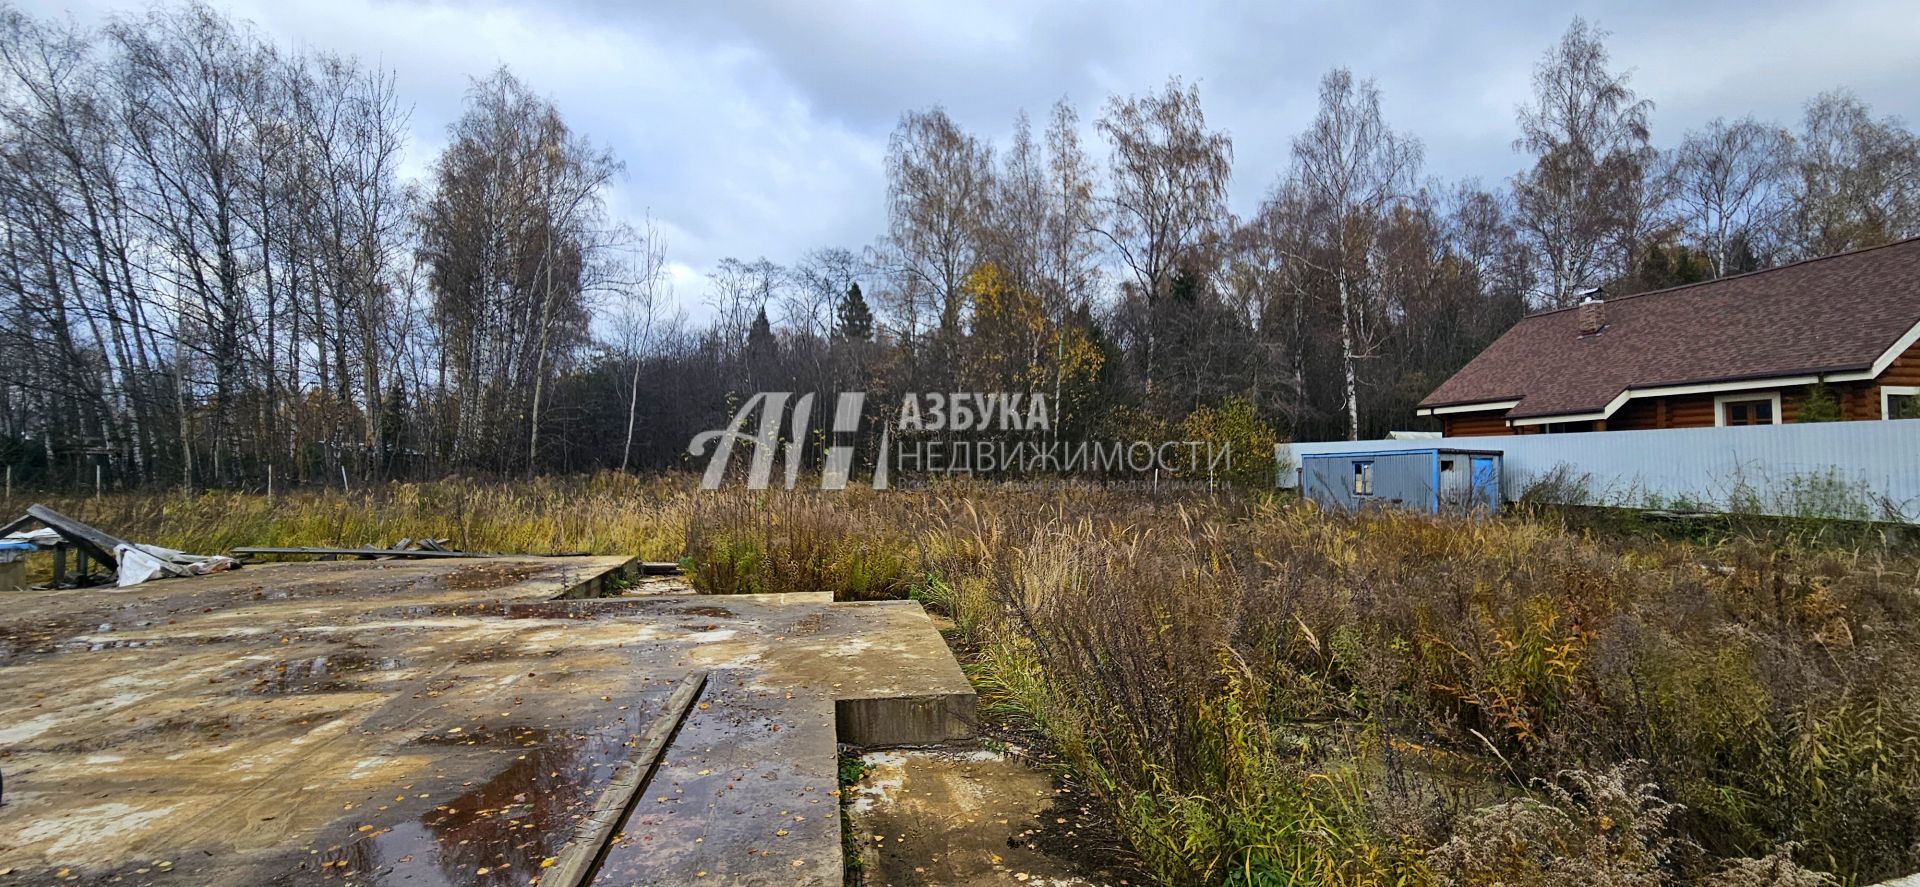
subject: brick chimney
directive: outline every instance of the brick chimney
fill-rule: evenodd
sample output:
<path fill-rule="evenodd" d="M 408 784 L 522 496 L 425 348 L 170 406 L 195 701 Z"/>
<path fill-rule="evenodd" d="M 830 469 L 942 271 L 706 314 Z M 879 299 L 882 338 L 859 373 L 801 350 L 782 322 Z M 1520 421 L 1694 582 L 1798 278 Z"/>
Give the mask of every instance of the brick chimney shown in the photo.
<path fill-rule="evenodd" d="M 1604 294 L 1602 289 L 1597 287 L 1584 293 L 1584 297 L 1578 305 L 1578 322 L 1580 335 L 1587 336 L 1601 332 L 1606 327 L 1605 304 L 1602 298 Z"/>

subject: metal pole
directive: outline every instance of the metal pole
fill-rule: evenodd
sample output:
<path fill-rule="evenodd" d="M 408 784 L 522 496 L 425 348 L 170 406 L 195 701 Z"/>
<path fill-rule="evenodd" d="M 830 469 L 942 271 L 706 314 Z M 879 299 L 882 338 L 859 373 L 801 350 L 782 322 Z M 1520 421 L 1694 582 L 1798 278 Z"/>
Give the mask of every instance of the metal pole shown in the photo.
<path fill-rule="evenodd" d="M 95 470 L 96 492 L 96 501 L 100 500 L 102 493 L 102 466 L 96 462 Z"/>
<path fill-rule="evenodd" d="M 270 462 L 267 467 L 267 497 L 271 503 L 273 496 L 273 467 Z"/>
<path fill-rule="evenodd" d="M 340 470 L 344 492 L 350 493 L 350 487 L 348 481 L 347 471 L 344 464 L 340 464 Z"/>

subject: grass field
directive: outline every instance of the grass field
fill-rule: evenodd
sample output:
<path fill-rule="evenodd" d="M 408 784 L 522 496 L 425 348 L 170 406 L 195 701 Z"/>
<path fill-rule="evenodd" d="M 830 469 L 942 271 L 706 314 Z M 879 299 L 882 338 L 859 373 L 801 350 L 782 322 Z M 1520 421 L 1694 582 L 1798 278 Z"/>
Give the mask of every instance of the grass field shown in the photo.
<path fill-rule="evenodd" d="M 494 484 L 453 480 L 353 494 L 115 496 L 48 503 L 130 538 L 204 553 L 244 544 L 363 544 L 442 535 L 469 549 L 523 552 L 581 550 L 683 561 L 710 594 L 824 588 L 843 598 L 914 597 L 951 616 L 967 667 L 992 715 L 1041 735 L 1091 785 L 1145 868 L 1167 884 L 1862 884 L 1920 869 L 1920 563 L 1908 553 L 1735 536 L 1687 543 L 1572 529 L 1550 515 L 1471 522 L 1399 514 L 1335 517 L 1260 495 L 1229 493 L 1150 497 L 1078 487 L 1026 492 L 962 484 L 917 492 L 698 492 L 692 479 L 607 476 Z"/>

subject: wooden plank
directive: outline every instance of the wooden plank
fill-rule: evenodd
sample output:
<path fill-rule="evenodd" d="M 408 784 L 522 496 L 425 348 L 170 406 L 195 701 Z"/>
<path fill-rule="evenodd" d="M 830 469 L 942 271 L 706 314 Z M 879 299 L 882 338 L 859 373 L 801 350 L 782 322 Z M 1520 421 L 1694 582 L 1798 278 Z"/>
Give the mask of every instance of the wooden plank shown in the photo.
<path fill-rule="evenodd" d="M 380 557 L 405 558 L 452 558 L 505 557 L 514 555 L 496 555 L 478 552 L 457 552 L 417 550 L 399 551 L 369 547 L 351 548 L 304 547 L 238 547 L 230 550 L 236 555 L 307 555 L 361 557 L 375 558 Z"/>
<path fill-rule="evenodd" d="M 268 555 L 312 555 L 327 559 L 346 557 L 367 559 L 458 558 L 562 558 L 594 556 L 592 552 L 582 551 L 535 554 L 453 551 L 438 551 L 419 549 L 403 551 L 366 546 L 357 548 L 244 546 L 230 549 L 230 553 L 241 556 Z"/>
<path fill-rule="evenodd" d="M 625 819 L 656 769 L 668 743 L 687 715 L 706 683 L 707 672 L 695 672 L 687 675 L 672 693 L 662 711 L 635 745 L 635 750 L 596 801 L 594 810 L 566 844 L 557 852 L 557 862 L 540 883 L 554 887 L 582 887 L 590 880 L 616 830 Z"/>
<path fill-rule="evenodd" d="M 55 530 L 91 555 L 102 564 L 117 567 L 117 559 L 114 554 L 116 547 L 127 544 L 125 541 L 64 515 L 38 503 L 29 506 L 27 514 Z"/>
<path fill-rule="evenodd" d="M 27 525 L 35 522 L 38 520 L 30 515 L 25 515 L 0 528 L 0 536 L 4 536 L 19 531 Z"/>

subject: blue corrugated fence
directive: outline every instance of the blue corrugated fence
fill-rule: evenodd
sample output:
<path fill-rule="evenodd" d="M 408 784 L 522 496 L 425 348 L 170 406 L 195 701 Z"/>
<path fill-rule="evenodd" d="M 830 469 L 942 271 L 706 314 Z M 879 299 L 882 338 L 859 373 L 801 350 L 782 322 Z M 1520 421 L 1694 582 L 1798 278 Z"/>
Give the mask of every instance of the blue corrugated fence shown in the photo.
<path fill-rule="evenodd" d="M 1300 457 L 1314 454 L 1430 450 L 1437 445 L 1501 451 L 1504 455 L 1503 490 L 1510 501 L 1531 493 L 1540 500 L 1629 507 L 1744 511 L 1756 513 L 1920 522 L 1920 419 L 1767 426 L 1574 433 L 1395 441 L 1340 441 L 1281 444 L 1276 447 L 1279 486 L 1295 486 Z"/>

